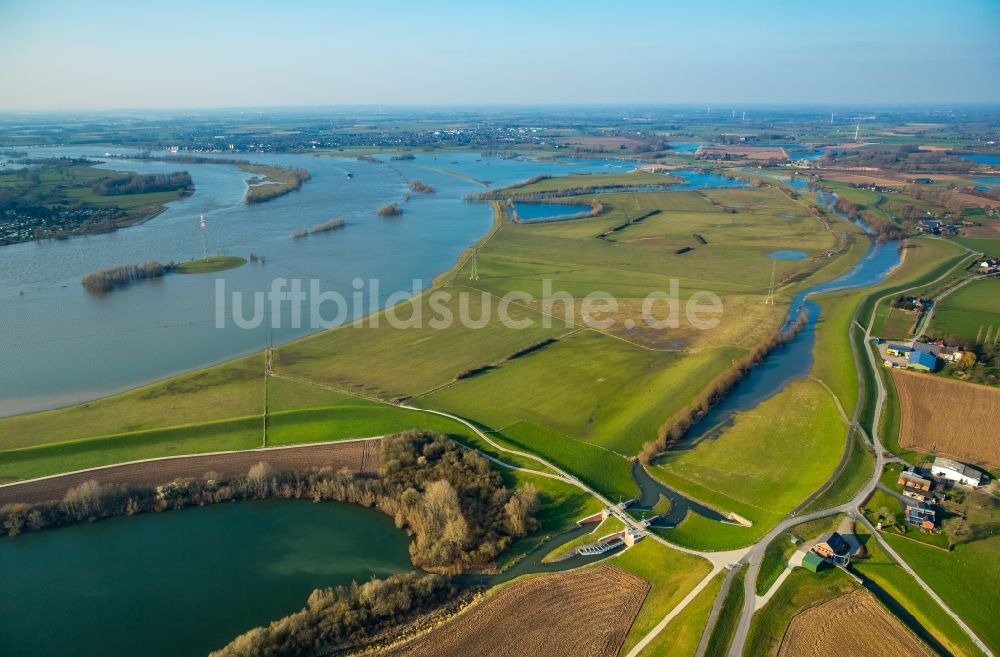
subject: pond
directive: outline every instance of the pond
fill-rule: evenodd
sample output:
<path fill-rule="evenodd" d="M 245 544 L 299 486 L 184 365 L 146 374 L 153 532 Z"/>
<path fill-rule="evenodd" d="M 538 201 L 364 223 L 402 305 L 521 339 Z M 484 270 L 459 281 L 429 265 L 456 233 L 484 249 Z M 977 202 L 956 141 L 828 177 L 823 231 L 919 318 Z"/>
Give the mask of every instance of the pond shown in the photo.
<path fill-rule="evenodd" d="M 770 258 L 778 260 L 804 260 L 808 255 L 804 252 L 795 250 L 777 250 L 768 254 Z"/>
<path fill-rule="evenodd" d="M 519 217 L 522 221 L 528 223 L 573 216 L 588 212 L 592 209 L 589 205 L 577 204 L 543 203 L 519 202 L 515 205 Z"/>
<path fill-rule="evenodd" d="M 971 154 L 959 154 L 959 156 L 965 159 L 971 160 L 980 164 L 995 165 L 1000 165 L 1000 154 L 978 154 L 975 153 Z"/>
<path fill-rule="evenodd" d="M 247 630 L 301 609 L 313 589 L 410 571 L 407 536 L 387 516 L 350 504 L 271 500 L 225 504 L 108 520 L 0 539 L 0 562 L 3 566 L 3 594 L 0 599 L 0 653 L 21 657 L 72 655 L 79 657 L 112 657 L 141 654 L 145 657 L 203 657 Z"/>

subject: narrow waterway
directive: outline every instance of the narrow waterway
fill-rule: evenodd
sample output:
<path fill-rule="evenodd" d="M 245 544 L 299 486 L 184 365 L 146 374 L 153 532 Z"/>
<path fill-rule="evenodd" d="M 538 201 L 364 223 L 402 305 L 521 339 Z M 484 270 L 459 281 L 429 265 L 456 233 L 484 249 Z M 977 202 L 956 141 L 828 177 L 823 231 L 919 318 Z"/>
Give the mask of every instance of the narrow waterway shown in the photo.
<path fill-rule="evenodd" d="M 805 324 L 793 338 L 767 355 L 759 365 L 750 370 L 722 400 L 691 426 L 686 434 L 673 449 L 680 450 L 692 449 L 703 441 L 724 438 L 725 429 L 731 426 L 736 413 L 751 410 L 779 392 L 790 382 L 805 376 L 812 370 L 816 323 L 820 314 L 820 306 L 809 297 L 824 292 L 869 287 L 882 281 L 902 261 L 899 241 L 876 242 L 870 235 L 870 230 L 858 221 L 859 226 L 868 233 L 871 243 L 864 257 L 846 273 L 834 279 L 802 290 L 793 299 L 786 317 L 786 326 L 792 325 L 803 312 L 806 318 Z M 680 498 L 689 509 L 701 513 L 694 501 L 686 498 L 676 491 L 671 491 L 672 495 Z M 822 194 L 820 200 L 832 210 L 836 197 L 832 194 Z M 648 474 L 640 469 L 641 477 L 633 475 L 641 489 Z"/>

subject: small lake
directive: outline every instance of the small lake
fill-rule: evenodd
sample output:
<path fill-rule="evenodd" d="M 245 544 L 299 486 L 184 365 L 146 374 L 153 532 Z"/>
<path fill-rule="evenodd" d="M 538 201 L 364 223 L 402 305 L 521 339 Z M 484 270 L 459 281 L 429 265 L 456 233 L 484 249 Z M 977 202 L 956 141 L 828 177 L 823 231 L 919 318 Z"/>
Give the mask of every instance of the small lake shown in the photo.
<path fill-rule="evenodd" d="M 996 165 L 1000 164 L 1000 154 L 959 154 L 962 158 L 974 161 L 980 164 Z"/>
<path fill-rule="evenodd" d="M 776 260 L 804 260 L 808 255 L 804 252 L 793 250 L 779 250 L 769 253 L 769 257 Z"/>
<path fill-rule="evenodd" d="M 592 208 L 588 205 L 577 204 L 517 202 L 515 206 L 519 217 L 523 221 L 529 223 L 571 216 L 589 212 Z"/>
<path fill-rule="evenodd" d="M 82 657 L 203 657 L 249 629 L 303 608 L 311 590 L 409 571 L 408 538 L 388 517 L 358 506 L 332 502 L 316 504 L 304 501 L 269 500 L 225 504 L 113 519 L 0 539 L 3 584 L 0 599 L 0 653 L 14 657 L 48 657 L 59 655 Z"/>

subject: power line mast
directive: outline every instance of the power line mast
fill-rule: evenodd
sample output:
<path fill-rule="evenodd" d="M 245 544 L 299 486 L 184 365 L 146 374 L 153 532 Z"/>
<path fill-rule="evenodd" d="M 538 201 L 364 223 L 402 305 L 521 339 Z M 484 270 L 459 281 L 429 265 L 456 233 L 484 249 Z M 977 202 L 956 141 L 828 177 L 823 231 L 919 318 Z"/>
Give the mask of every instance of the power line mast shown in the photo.
<path fill-rule="evenodd" d="M 856 126 L 856 130 L 854 138 L 854 142 L 858 142 L 860 129 L 860 121 L 859 121 Z"/>
<path fill-rule="evenodd" d="M 206 230 L 207 226 L 204 214 L 202 212 L 199 219 L 199 227 L 200 231 L 203 250 L 203 259 L 207 259 L 207 253 Z"/>
<path fill-rule="evenodd" d="M 767 296 L 765 300 L 765 305 L 774 305 L 774 294 L 775 282 L 776 268 L 777 260 L 772 258 L 772 269 L 771 280 Z"/>
<path fill-rule="evenodd" d="M 474 249 L 471 260 L 470 280 L 479 280 L 477 257 L 478 249 Z"/>

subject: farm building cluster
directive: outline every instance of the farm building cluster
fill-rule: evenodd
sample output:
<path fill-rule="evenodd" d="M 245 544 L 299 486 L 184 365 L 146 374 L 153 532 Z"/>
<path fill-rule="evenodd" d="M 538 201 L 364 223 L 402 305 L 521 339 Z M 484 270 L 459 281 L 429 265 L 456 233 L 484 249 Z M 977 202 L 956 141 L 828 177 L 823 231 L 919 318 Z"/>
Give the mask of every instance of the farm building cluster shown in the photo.
<path fill-rule="evenodd" d="M 941 361 L 952 362 L 959 362 L 964 355 L 963 351 L 947 345 L 943 341 L 931 342 L 923 342 L 915 341 L 883 344 L 880 340 L 875 341 L 882 354 L 885 367 L 905 368 L 919 371 L 934 372 Z"/>
<path fill-rule="evenodd" d="M 937 457 L 931 465 L 929 473 L 913 468 L 900 472 L 896 483 L 905 499 L 905 517 L 907 524 L 919 527 L 922 531 L 933 532 L 938 530 L 938 522 L 936 505 L 938 501 L 935 491 L 955 483 L 976 488 L 982 484 L 984 478 L 983 473 L 967 465 L 949 458 Z"/>
<path fill-rule="evenodd" d="M 1000 274 L 1000 258 L 987 258 L 980 261 L 979 266 L 980 273 L 985 274 Z"/>

